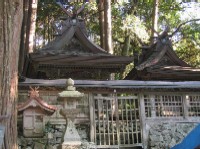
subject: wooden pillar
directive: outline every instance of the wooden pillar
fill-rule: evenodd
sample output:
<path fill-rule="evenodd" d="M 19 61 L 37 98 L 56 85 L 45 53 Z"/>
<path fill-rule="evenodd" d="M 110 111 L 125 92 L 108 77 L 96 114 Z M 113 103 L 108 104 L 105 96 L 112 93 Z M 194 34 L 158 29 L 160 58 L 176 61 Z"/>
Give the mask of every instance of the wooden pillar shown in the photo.
<path fill-rule="evenodd" d="M 146 127 L 146 120 L 145 122 L 146 118 L 145 111 L 144 94 L 140 93 L 139 92 L 138 98 L 140 106 L 140 117 L 141 127 L 142 131 L 141 129 L 142 134 L 142 138 L 143 148 L 146 149 L 147 149 L 148 141 L 148 131 Z"/>
<path fill-rule="evenodd" d="M 90 118 L 90 141 L 93 142 L 95 141 L 95 116 L 94 113 L 95 115 L 94 110 L 94 100 L 92 94 L 93 93 L 89 93 L 89 104 Z"/>
<path fill-rule="evenodd" d="M 182 96 L 183 100 L 182 98 L 183 102 L 183 115 L 184 119 L 188 119 L 189 115 L 188 111 L 189 107 L 189 96 L 187 94 L 183 94 Z"/>

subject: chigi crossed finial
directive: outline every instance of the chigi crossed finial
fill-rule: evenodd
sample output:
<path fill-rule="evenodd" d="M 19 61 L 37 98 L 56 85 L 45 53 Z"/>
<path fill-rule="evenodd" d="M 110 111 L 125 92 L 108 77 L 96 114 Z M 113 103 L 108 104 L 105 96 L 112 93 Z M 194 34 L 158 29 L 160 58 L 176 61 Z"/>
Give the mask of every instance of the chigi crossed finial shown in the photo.
<path fill-rule="evenodd" d="M 77 14 L 78 15 L 84 10 L 85 6 L 87 3 L 84 3 L 79 9 L 75 10 L 77 9 L 73 8 L 72 14 L 69 10 L 68 12 L 68 8 L 65 8 L 61 2 L 56 2 L 68 16 L 72 18 L 76 18 Z"/>
<path fill-rule="evenodd" d="M 29 96 L 30 98 L 39 97 L 39 89 L 38 91 L 39 87 L 36 87 L 34 88 L 30 86 L 30 90 L 31 89 L 28 93 L 29 93 Z"/>

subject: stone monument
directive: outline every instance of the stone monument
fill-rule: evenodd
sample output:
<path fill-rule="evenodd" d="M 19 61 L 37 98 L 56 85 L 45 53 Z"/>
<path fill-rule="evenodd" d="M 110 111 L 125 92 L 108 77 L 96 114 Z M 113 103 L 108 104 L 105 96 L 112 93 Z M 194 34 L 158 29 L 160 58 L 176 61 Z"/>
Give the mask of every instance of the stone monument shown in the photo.
<path fill-rule="evenodd" d="M 63 138 L 63 142 L 61 146 L 58 148 L 63 149 L 80 149 L 81 143 L 81 139 L 77 131 L 75 126 L 74 121 L 77 115 L 80 111 L 81 110 L 76 108 L 76 107 L 78 100 L 79 100 L 85 95 L 82 93 L 78 92 L 74 86 L 74 81 L 70 78 L 69 78 L 66 83 L 67 83 L 67 87 L 66 90 L 61 92 L 58 96 L 59 96 L 58 100 L 62 101 L 64 104 L 63 109 L 60 110 L 60 114 L 66 119 L 67 124 L 65 133 Z"/>

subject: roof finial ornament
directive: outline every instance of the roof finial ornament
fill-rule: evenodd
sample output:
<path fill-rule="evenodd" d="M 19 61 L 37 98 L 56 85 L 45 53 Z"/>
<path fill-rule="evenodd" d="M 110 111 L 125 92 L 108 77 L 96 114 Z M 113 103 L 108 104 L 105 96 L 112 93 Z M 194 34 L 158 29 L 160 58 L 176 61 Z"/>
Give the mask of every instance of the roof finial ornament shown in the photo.
<path fill-rule="evenodd" d="M 31 98 L 39 97 L 39 93 L 38 88 L 39 90 L 39 86 L 34 88 L 30 86 L 28 87 L 32 90 L 28 91 L 28 96 Z"/>

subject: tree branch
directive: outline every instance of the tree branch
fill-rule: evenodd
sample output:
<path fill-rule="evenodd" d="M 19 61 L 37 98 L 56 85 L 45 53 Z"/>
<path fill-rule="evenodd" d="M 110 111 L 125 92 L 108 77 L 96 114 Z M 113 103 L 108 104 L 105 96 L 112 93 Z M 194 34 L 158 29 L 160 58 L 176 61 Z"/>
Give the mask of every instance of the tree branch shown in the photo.
<path fill-rule="evenodd" d="M 200 17 L 199 19 L 193 19 L 180 24 L 176 30 L 170 35 L 169 36 L 171 37 L 179 31 L 182 26 L 190 22 L 196 21 L 200 21 Z"/>

